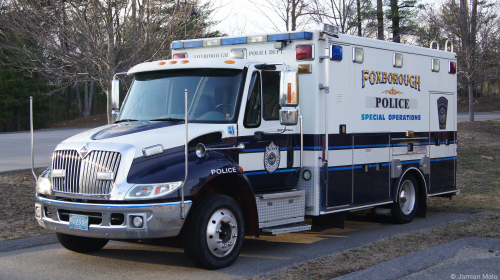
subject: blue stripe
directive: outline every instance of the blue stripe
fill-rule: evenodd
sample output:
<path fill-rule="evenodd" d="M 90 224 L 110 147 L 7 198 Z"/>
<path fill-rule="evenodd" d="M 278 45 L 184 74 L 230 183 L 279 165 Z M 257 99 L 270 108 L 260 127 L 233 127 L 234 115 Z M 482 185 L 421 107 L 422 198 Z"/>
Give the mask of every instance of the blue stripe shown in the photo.
<path fill-rule="evenodd" d="M 245 175 L 257 175 L 270 174 L 266 171 L 258 171 L 254 172 L 244 172 Z M 279 173 L 292 172 L 296 170 L 294 169 L 280 169 L 278 170 L 277 170 L 273 173 Z"/>
<path fill-rule="evenodd" d="M 402 164 L 409 164 L 416 163 L 420 163 L 420 160 L 414 160 L 412 161 L 402 161 Z"/>
<path fill-rule="evenodd" d="M 49 202 L 57 204 L 75 205 L 82 206 L 102 207 L 107 208 L 132 208 L 151 207 L 166 206 L 175 205 L 179 205 L 182 203 L 180 202 L 167 203 L 155 204 L 137 204 L 133 205 L 125 204 L 120 205 L 112 204 L 103 204 L 81 203 L 76 203 L 63 201 L 59 201 L 49 200 L 38 197 L 35 196 L 35 199 L 39 201 L 45 202 Z M 184 204 L 190 204 L 193 202 L 191 201 L 185 201 Z"/>
<path fill-rule="evenodd" d="M 454 160 L 457 158 L 455 157 L 451 157 L 447 158 L 441 158 L 431 159 L 431 163 L 433 161 L 441 161 L 450 160 Z"/>

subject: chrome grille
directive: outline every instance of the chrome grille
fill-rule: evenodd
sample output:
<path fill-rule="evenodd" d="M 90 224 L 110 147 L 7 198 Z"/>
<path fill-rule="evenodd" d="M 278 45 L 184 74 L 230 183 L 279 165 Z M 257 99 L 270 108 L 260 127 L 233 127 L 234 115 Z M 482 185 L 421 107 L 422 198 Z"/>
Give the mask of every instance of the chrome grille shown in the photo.
<path fill-rule="evenodd" d="M 54 152 L 52 160 L 52 170 L 57 169 L 65 169 L 65 177 L 59 178 L 52 178 L 52 187 L 54 191 L 79 194 L 94 194 L 99 195 L 111 193 L 115 177 L 113 181 L 97 180 L 97 172 L 114 172 L 116 176 L 121 158 L 121 153 L 105 151 L 91 151 L 83 160 L 76 150 L 59 150 Z"/>

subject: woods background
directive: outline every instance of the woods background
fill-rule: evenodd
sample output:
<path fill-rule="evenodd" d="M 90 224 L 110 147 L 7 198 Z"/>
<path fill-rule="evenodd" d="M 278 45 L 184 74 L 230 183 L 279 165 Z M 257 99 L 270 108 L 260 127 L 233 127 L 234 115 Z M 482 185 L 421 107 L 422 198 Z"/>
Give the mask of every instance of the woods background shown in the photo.
<path fill-rule="evenodd" d="M 109 112 L 110 102 L 109 95 L 113 74 L 127 70 L 138 63 L 170 58 L 170 43 L 174 40 L 193 38 L 216 37 L 226 35 L 212 28 L 220 22 L 212 20 L 212 16 L 221 6 L 209 0 L 203 2 L 180 0 L 0 0 L 0 132 L 24 130 L 29 128 L 29 96 L 34 96 L 35 129 L 60 120 Z M 458 91 L 461 98 L 468 98 L 472 113 L 473 98 L 484 95 L 499 94 L 500 40 L 499 1 L 451 0 L 435 3 L 413 0 L 272 0 L 265 1 L 249 0 L 263 16 L 273 20 L 269 32 L 299 30 L 323 22 L 339 26 L 342 33 L 426 47 L 434 40 L 438 41 L 442 50 L 447 39 L 453 40 L 458 62 Z"/>

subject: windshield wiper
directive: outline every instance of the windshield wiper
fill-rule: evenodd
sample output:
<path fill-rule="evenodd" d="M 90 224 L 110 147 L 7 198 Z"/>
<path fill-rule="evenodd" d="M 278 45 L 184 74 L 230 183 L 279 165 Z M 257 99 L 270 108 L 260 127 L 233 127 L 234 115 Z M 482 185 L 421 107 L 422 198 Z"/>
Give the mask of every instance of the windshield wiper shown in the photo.
<path fill-rule="evenodd" d="M 118 120 L 113 123 L 117 124 L 116 123 L 126 122 L 139 121 L 135 119 L 121 119 L 123 120 Z"/>
<path fill-rule="evenodd" d="M 170 118 L 162 118 L 152 119 L 149 121 L 184 121 L 184 119 L 172 118 L 168 117 Z"/>

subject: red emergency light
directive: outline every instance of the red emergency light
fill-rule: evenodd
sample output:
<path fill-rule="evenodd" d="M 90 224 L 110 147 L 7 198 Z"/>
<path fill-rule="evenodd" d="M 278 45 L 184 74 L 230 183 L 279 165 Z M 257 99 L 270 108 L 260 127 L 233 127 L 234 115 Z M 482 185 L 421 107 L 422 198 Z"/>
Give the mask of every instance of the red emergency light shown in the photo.
<path fill-rule="evenodd" d="M 457 68 L 456 62 L 450 61 L 449 64 L 449 74 L 456 74 Z"/>
<path fill-rule="evenodd" d="M 178 53 L 173 55 L 173 59 L 183 59 L 187 58 L 186 53 Z"/>
<path fill-rule="evenodd" d="M 297 45 L 296 48 L 296 60 L 314 60 L 314 49 L 313 45 Z"/>

